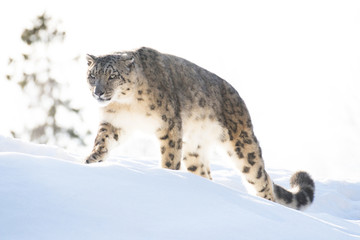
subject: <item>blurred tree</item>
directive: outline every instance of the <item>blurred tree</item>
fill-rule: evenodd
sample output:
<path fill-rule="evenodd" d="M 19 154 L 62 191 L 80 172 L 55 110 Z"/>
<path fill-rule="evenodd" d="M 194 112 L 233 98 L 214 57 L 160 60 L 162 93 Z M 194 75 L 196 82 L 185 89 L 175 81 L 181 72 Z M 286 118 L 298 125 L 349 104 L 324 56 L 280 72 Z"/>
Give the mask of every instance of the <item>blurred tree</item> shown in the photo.
<path fill-rule="evenodd" d="M 40 143 L 50 143 L 59 145 L 65 147 L 69 144 L 69 139 L 76 140 L 79 145 L 85 145 L 83 138 L 91 133 L 87 130 L 81 134 L 74 126 L 64 125 L 61 120 L 65 118 L 70 119 L 71 124 L 75 121 L 83 121 L 81 115 L 81 109 L 72 106 L 72 101 L 63 97 L 61 93 L 65 85 L 59 83 L 53 75 L 53 62 L 51 58 L 51 47 L 64 41 L 66 35 L 64 31 L 58 30 L 58 22 L 55 23 L 45 12 L 35 19 L 31 28 L 26 29 L 22 32 L 21 39 L 26 45 L 27 52 L 22 54 L 18 61 L 13 58 L 9 58 L 8 65 L 16 69 L 13 74 L 6 75 L 6 78 L 10 81 L 16 82 L 29 99 L 29 104 L 28 106 L 31 110 L 31 115 L 37 119 L 31 126 L 25 126 L 22 132 L 14 131 L 10 131 L 14 137 L 24 137 L 32 141 Z M 20 63 L 22 73 L 17 70 Z M 31 124 L 27 121 L 27 125 Z"/>

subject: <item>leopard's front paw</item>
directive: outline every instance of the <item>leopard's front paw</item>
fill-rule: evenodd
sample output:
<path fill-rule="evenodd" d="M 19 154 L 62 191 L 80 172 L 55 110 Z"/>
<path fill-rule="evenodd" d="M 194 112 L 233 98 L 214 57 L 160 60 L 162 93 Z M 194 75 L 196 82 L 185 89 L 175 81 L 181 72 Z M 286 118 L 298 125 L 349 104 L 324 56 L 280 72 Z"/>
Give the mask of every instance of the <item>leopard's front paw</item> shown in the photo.
<path fill-rule="evenodd" d="M 94 153 L 91 154 L 91 155 L 86 158 L 85 163 L 88 164 L 98 162 L 102 162 L 103 160 L 98 154 Z"/>

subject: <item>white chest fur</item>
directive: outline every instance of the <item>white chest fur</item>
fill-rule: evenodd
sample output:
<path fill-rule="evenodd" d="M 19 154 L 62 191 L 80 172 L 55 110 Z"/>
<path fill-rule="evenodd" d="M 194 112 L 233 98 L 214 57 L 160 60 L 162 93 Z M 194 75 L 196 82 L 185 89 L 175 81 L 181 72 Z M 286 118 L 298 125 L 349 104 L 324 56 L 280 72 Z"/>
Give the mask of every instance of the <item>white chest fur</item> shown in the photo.
<path fill-rule="evenodd" d="M 101 110 L 101 121 L 110 123 L 117 128 L 121 128 L 124 133 L 132 133 L 136 131 L 147 133 L 155 133 L 161 126 L 161 120 L 159 116 L 154 112 L 148 113 L 143 107 L 130 105 L 126 104 L 112 103 L 106 107 Z"/>

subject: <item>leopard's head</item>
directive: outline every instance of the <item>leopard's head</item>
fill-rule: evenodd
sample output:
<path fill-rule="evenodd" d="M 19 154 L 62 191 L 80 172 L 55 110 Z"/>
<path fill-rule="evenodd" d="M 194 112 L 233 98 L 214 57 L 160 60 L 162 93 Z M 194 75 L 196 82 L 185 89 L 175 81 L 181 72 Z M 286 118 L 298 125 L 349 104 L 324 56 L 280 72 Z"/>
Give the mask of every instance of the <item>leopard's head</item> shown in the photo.
<path fill-rule="evenodd" d="M 107 105 L 113 101 L 120 101 L 130 95 L 135 84 L 133 80 L 134 70 L 134 57 L 126 53 L 115 53 L 117 54 L 106 55 L 97 57 L 92 55 L 87 55 L 88 66 L 87 79 L 91 92 L 94 98 L 103 106 Z"/>

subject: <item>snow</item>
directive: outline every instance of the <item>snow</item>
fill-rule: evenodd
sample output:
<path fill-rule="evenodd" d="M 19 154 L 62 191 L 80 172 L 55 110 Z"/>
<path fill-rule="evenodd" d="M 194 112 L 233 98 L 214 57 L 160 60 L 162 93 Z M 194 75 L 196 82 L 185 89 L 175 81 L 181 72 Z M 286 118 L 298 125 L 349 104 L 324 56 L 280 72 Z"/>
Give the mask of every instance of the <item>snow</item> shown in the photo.
<path fill-rule="evenodd" d="M 315 202 L 304 212 L 296 211 L 248 194 L 242 185 L 240 175 L 228 167 L 217 162 L 213 167 L 213 182 L 184 171 L 173 171 L 159 168 L 157 158 L 135 158 L 116 155 L 106 162 L 88 165 L 82 163 L 82 157 L 59 148 L 42 145 L 38 145 L 0 136 L 0 239 L 152 239 L 314 239 L 360 239 L 360 182 L 348 182 L 329 179 L 316 181 Z M 269 173 L 275 182 L 287 187 L 291 172 L 280 169 L 275 170 L 269 169 Z"/>
<path fill-rule="evenodd" d="M 82 11 L 85 2 L 77 1 L 71 9 L 61 1 L 22 1 L 22 9 L 16 1 L 9 1 L 0 8 L 1 27 L 7 34 L 2 38 L 0 64 L 6 70 L 8 57 L 15 57 L 24 49 L 20 42 L 21 30 L 29 25 L 34 17 L 45 9 L 55 19 L 62 19 L 67 35 L 67 41 L 54 58 L 57 66 L 54 70 L 59 80 L 71 82 L 67 96 L 75 96 L 74 103 L 85 106 L 86 127 L 94 131 L 97 127 L 97 111 L 92 104 L 84 76 L 86 62 L 84 58 L 78 63 L 68 63 L 68 59 L 78 54 L 101 54 L 146 46 L 187 59 L 229 81 L 239 92 L 249 108 L 257 137 L 260 141 L 267 169 L 273 180 L 283 186 L 288 186 L 290 177 L 295 170 L 307 170 L 316 181 L 315 202 L 304 212 L 295 211 L 247 194 L 239 173 L 223 162 L 216 161 L 212 166 L 213 182 L 182 171 L 170 171 L 159 168 L 158 146 L 150 139 L 144 144 L 126 144 L 105 163 L 88 165 L 82 163 L 85 154 L 80 148 L 67 152 L 61 148 L 24 142 L 2 136 L 30 121 L 36 114 L 27 111 L 27 104 L 20 91 L 7 81 L 0 81 L 1 89 L 6 89 L 0 97 L 2 117 L 0 128 L 0 239 L 238 239 L 360 239 L 360 150 L 360 117 L 359 96 L 360 60 L 359 1 L 324 1 L 229 1 L 226 5 L 219 1 L 182 1 L 178 4 L 162 1 L 122 1 L 117 3 L 105 0 L 102 5 L 86 3 L 87 11 Z M 115 23 L 119 22 L 118 9 L 123 9 L 121 19 L 131 20 L 131 24 L 121 24 L 121 33 L 111 34 Z M 138 17 L 125 9 L 136 9 Z M 96 11 L 96 21 L 91 21 Z"/>

